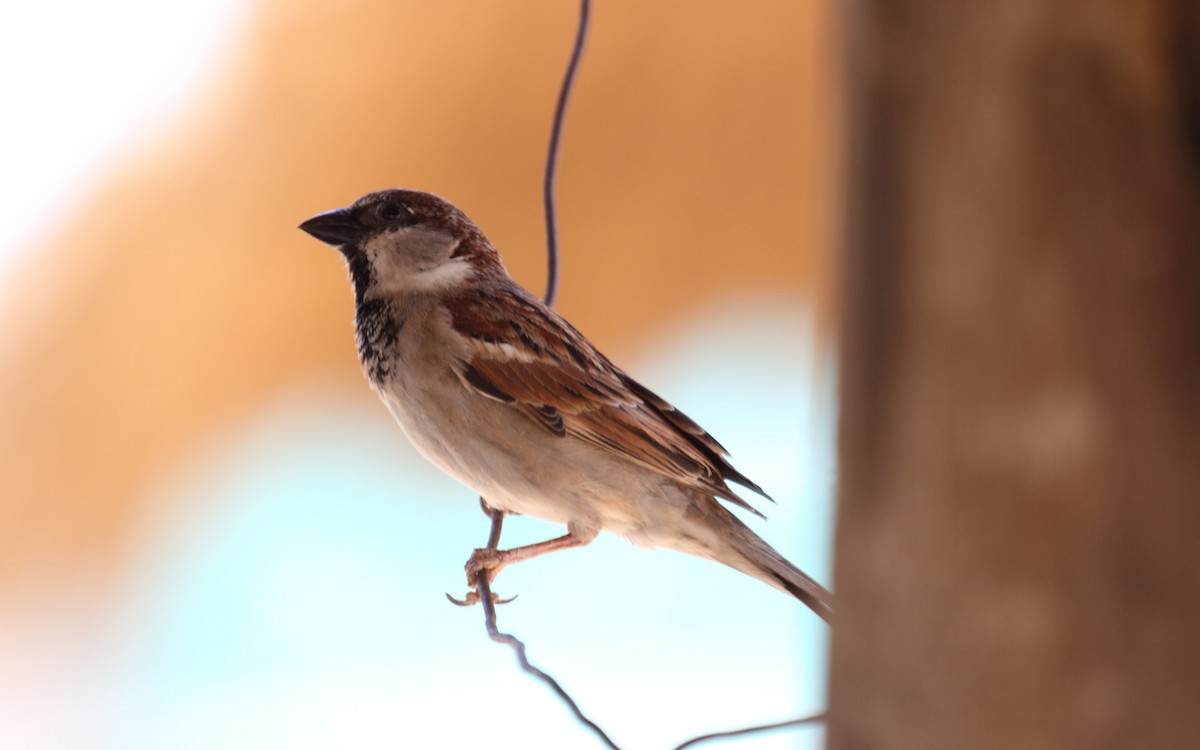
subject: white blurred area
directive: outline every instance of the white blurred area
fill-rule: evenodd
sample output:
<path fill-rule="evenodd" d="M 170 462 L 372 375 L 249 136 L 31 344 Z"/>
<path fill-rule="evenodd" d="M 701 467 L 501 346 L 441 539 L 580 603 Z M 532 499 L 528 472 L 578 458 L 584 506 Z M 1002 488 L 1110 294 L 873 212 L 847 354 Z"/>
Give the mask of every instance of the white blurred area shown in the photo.
<path fill-rule="evenodd" d="M 244 29 L 252 0 L 110 0 L 100 3 L 77 0 L 48 0 L 44 2 L 8 2 L 0 9 L 0 89 L 3 93 L 5 114 L 0 122 L 0 275 L 8 272 L 16 259 L 35 248 L 40 237 L 49 233 L 99 181 L 122 153 L 157 133 L 193 99 Z"/>

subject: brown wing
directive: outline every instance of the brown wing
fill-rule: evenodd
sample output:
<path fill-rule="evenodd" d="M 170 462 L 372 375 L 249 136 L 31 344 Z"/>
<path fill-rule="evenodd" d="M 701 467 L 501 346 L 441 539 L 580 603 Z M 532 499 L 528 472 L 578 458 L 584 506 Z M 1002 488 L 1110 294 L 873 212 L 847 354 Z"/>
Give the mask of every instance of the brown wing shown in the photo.
<path fill-rule="evenodd" d="M 726 499 L 753 512 L 759 512 L 731 492 L 725 480 L 732 480 L 766 496 L 760 488 L 729 465 L 725 449 L 688 417 L 626 375 L 599 352 L 566 321 L 516 285 L 469 292 L 448 301 L 454 328 L 473 342 L 470 357 L 459 374 L 467 386 L 488 397 L 509 404 L 552 433 L 581 439 L 685 484 Z M 516 306 L 520 315 L 504 315 L 498 311 Z"/>

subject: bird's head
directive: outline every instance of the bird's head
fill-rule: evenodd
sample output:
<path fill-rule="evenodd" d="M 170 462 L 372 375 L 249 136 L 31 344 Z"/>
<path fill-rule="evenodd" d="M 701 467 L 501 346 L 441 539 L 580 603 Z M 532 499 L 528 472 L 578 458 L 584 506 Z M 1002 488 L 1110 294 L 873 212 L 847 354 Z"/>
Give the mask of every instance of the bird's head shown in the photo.
<path fill-rule="evenodd" d="M 299 228 L 321 241 L 338 248 L 346 258 L 358 299 L 390 293 L 432 293 L 450 291 L 484 275 L 506 273 L 496 250 L 471 220 L 451 203 L 437 196 L 419 191 L 392 189 L 368 194 L 348 207 L 317 215 L 302 223 Z"/>

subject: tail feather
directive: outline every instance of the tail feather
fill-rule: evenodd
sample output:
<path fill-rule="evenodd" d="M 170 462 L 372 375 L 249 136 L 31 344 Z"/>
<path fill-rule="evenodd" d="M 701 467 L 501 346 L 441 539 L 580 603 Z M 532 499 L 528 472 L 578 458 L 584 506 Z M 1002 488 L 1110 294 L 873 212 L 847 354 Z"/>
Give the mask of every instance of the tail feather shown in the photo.
<path fill-rule="evenodd" d="M 833 597 L 832 593 L 770 548 L 766 547 L 773 555 L 772 567 L 766 571 L 771 577 L 767 582 L 782 588 L 806 605 L 826 623 L 830 623 L 833 612 Z"/>
<path fill-rule="evenodd" d="M 711 499 L 700 515 L 710 532 L 707 556 L 793 595 L 827 623 L 831 622 L 834 598 L 832 593 L 787 560 L 726 509 Z"/>

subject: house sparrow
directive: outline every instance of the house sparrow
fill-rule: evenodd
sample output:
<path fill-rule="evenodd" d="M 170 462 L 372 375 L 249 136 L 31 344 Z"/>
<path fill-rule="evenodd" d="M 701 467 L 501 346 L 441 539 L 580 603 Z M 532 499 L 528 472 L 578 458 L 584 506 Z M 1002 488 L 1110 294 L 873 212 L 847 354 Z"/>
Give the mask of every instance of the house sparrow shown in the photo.
<path fill-rule="evenodd" d="M 506 550 L 477 550 L 467 567 L 471 585 L 481 572 L 491 578 L 502 566 L 555 550 L 588 544 L 602 530 L 620 534 L 641 547 L 661 546 L 721 562 L 794 595 L 827 622 L 832 614 L 832 594 L 781 556 L 718 502 L 718 498 L 761 515 L 729 488 L 729 480 L 766 497 L 764 491 L 730 465 L 725 449 L 696 423 L 615 366 L 573 326 L 510 278 L 495 248 L 473 222 L 448 201 L 426 192 L 390 189 L 365 196 L 347 208 L 321 214 L 302 223 L 299 229 L 340 250 L 347 262 L 355 296 L 358 352 L 369 382 L 422 456 L 481 495 L 491 508 L 566 524 L 568 534 L 542 543 Z"/>

